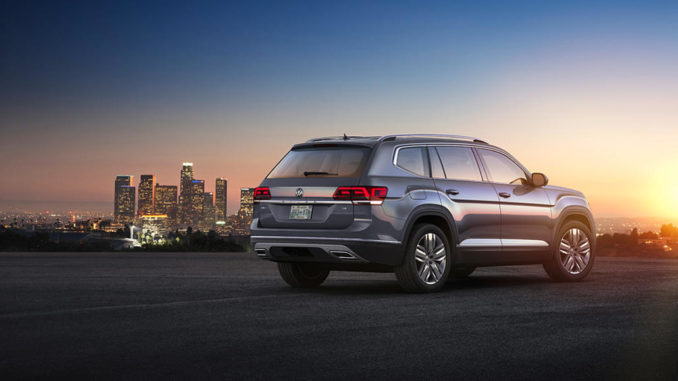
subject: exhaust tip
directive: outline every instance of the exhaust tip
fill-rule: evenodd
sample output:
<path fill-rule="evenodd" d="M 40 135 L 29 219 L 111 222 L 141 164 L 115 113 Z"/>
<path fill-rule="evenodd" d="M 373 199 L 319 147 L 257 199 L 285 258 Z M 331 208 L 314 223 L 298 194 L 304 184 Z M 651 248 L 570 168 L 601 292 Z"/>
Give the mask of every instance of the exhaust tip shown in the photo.
<path fill-rule="evenodd" d="M 329 252 L 336 257 L 343 260 L 357 260 L 360 258 L 358 258 L 352 254 L 346 251 L 341 251 L 333 250 Z"/>
<path fill-rule="evenodd" d="M 262 257 L 266 256 L 267 250 L 263 248 L 257 248 L 259 249 L 255 249 L 255 251 L 256 255 Z"/>

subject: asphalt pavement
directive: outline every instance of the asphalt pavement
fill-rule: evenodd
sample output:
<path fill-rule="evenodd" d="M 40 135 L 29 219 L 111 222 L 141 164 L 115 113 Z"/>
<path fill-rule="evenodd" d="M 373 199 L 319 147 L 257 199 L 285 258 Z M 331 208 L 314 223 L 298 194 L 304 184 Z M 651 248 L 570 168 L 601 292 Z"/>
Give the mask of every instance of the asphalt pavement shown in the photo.
<path fill-rule="evenodd" d="M 441 293 L 423 295 L 402 293 L 392 274 L 332 273 L 321 289 L 303 290 L 288 288 L 278 276 L 276 266 L 246 253 L 1 253 L 0 258 L 0 379 L 32 378 L 105 379 L 485 379 L 678 380 L 678 260 L 599 258 L 587 281 L 573 284 L 551 282 L 539 266 L 479 268 L 468 280 L 449 283 Z"/>

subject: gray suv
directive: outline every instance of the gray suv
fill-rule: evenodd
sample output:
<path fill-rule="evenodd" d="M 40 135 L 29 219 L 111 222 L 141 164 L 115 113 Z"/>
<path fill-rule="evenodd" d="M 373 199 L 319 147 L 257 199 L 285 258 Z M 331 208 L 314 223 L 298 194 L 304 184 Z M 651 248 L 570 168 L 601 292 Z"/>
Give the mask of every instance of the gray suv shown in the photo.
<path fill-rule="evenodd" d="M 595 225 L 588 203 L 583 194 L 575 190 L 547 185 L 548 179 L 543 173 L 531 173 L 506 151 L 475 138 L 452 135 L 393 135 L 377 137 L 345 136 L 318 138 L 294 146 L 254 191 L 254 211 L 251 229 L 251 246 L 258 257 L 277 262 L 281 277 L 293 287 L 312 287 L 320 285 L 332 270 L 394 272 L 403 289 L 410 292 L 428 292 L 440 290 L 447 280 L 467 277 L 479 266 L 542 264 L 550 277 L 559 281 L 577 281 L 587 276 L 594 264 Z"/>

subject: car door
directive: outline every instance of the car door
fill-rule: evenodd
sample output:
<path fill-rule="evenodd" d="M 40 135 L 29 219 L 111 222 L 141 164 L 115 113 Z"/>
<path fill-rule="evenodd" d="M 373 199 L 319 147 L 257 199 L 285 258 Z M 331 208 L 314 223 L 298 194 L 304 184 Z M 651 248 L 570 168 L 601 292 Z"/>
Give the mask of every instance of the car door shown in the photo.
<path fill-rule="evenodd" d="M 506 154 L 497 150 L 476 148 L 477 153 L 480 158 L 489 178 L 499 197 L 501 213 L 501 232 L 502 246 L 505 252 L 523 252 L 533 250 L 542 251 L 549 247 L 551 229 L 551 210 L 548 195 L 544 189 L 532 186 L 528 180 L 529 174 L 522 165 Z"/>
<path fill-rule="evenodd" d="M 480 167 L 471 147 L 460 145 L 438 145 L 428 147 L 432 174 L 436 188 L 440 192 L 442 205 L 450 211 L 455 221 L 462 255 L 465 262 L 485 262 L 480 259 L 482 251 L 501 251 L 501 233 L 500 224 L 501 220 L 498 196 L 492 185 L 484 180 Z M 466 255 L 469 251 L 475 254 Z"/>

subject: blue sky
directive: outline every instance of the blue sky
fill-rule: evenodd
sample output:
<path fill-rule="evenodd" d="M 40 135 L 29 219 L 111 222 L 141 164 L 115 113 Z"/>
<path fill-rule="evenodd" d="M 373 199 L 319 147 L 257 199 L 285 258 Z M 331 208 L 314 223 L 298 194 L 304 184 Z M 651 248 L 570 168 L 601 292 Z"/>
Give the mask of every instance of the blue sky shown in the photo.
<path fill-rule="evenodd" d="M 104 201 L 112 198 L 112 181 L 117 173 L 156 173 L 161 183 L 176 184 L 181 161 L 193 161 L 210 190 L 216 176 L 229 177 L 233 192 L 239 187 L 255 185 L 291 144 L 314 136 L 347 133 L 442 132 L 474 134 L 511 150 L 528 165 L 545 164 L 562 184 L 587 188 L 595 174 L 580 178 L 563 168 L 559 160 L 582 133 L 594 132 L 575 165 L 579 172 L 594 159 L 602 165 L 634 166 L 633 162 L 610 161 L 615 150 L 606 148 L 607 137 L 625 133 L 620 146 L 629 147 L 640 138 L 634 131 L 644 130 L 673 139 L 677 116 L 670 111 L 676 95 L 678 44 L 678 2 L 477 2 L 199 2 L 6 2 L 0 6 L 0 125 L 3 135 L 0 160 L 14 162 L 12 169 L 1 169 L 0 176 L 16 180 L 0 184 L 1 199 L 72 200 Z M 658 144 L 646 162 L 672 161 L 671 147 Z M 539 148 L 538 142 L 561 141 L 554 149 Z M 622 182 L 623 172 L 616 173 L 605 185 Z M 601 207 L 601 214 L 614 215 L 613 205 Z M 566 122 L 577 134 L 562 133 Z M 641 183 L 657 180 L 661 174 L 653 174 Z M 264 152 L 252 158 L 255 147 Z M 235 204 L 236 193 L 228 194 Z"/>
<path fill-rule="evenodd" d="M 379 90 L 385 98 L 393 91 L 409 91 L 425 96 L 452 85 L 470 92 L 480 77 L 506 66 L 521 64 L 537 51 L 562 48 L 562 44 L 595 44 L 595 40 L 606 40 L 611 50 L 637 39 L 676 38 L 677 3 L 665 2 L 654 8 L 650 2 L 488 2 L 252 2 L 238 3 L 220 2 L 193 4 L 182 2 L 74 2 L 66 6 L 55 1 L 36 4 L 21 1 L 3 11 L 3 44 L 2 87 L 7 90 L 2 102 L 21 107 L 32 101 L 41 106 L 72 108 L 81 112 L 86 107 L 107 107 L 111 102 L 124 110 L 134 111 L 138 105 L 171 108 L 176 105 L 206 107 L 229 99 L 235 107 L 265 99 L 275 100 L 297 98 L 310 101 L 319 97 L 353 97 Z"/>

